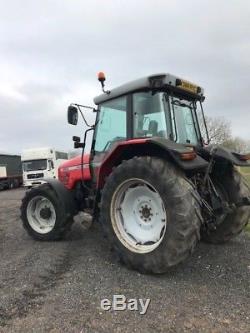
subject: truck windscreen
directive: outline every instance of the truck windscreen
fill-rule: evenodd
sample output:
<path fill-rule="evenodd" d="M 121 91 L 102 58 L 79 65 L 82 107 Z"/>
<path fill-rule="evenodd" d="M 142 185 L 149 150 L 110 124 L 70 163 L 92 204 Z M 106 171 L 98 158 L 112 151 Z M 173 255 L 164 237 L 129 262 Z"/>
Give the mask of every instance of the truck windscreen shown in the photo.
<path fill-rule="evenodd" d="M 24 171 L 26 172 L 40 170 L 46 170 L 47 168 L 47 159 L 40 159 L 38 160 L 34 160 L 26 161 L 22 162 L 23 170 Z"/>

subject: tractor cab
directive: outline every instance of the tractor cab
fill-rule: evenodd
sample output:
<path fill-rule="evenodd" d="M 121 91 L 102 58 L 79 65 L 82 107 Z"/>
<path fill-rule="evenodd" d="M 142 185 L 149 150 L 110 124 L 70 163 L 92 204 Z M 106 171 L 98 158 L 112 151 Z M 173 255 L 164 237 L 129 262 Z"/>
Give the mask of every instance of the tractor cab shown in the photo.
<path fill-rule="evenodd" d="M 205 125 L 202 103 L 205 98 L 203 88 L 170 74 L 160 74 L 148 76 L 125 84 L 110 91 L 104 89 L 105 75 L 100 73 L 99 77 L 104 93 L 94 98 L 94 102 L 97 106 L 95 124 L 89 130 L 94 130 L 90 159 L 90 166 L 93 179 L 99 188 L 103 183 L 103 178 L 111 167 L 119 163 L 121 158 L 127 159 L 131 155 L 145 154 L 145 150 L 162 155 L 166 152 L 184 168 L 192 169 L 203 168 L 207 166 L 207 162 L 198 157 L 191 164 L 186 161 L 196 158 L 195 147 L 203 147 L 203 140 L 198 120 L 198 111 L 202 116 Z M 81 105 L 70 105 L 68 112 L 68 122 L 76 125 Z M 76 142 L 75 147 L 85 147 L 86 135 L 83 143 Z M 111 151 L 113 155 L 111 163 L 102 164 L 110 157 Z M 105 171 L 100 173 L 102 167 Z M 182 153 L 187 155 L 181 157 Z M 115 159 L 119 155 L 118 160 Z"/>
<path fill-rule="evenodd" d="M 110 149 L 116 141 L 140 138 L 157 137 L 173 141 L 181 144 L 202 145 L 202 139 L 197 116 L 197 109 L 201 109 L 201 103 L 204 99 L 202 88 L 189 82 L 178 78 L 170 74 L 160 74 L 146 77 L 123 85 L 113 90 L 96 97 L 94 101 L 98 106 L 99 113 L 97 119 L 97 129 L 95 137 L 96 140 L 94 149 L 96 153 L 104 152 Z"/>
<path fill-rule="evenodd" d="M 130 82 L 96 97 L 94 101 L 98 108 L 98 112 L 96 122 L 96 129 L 94 137 L 93 155 L 103 155 L 112 149 L 116 143 L 121 141 L 142 138 L 160 138 L 173 141 L 178 144 L 198 146 L 203 144 L 200 128 L 197 115 L 197 109 L 203 114 L 201 102 L 204 100 L 204 92 L 202 88 L 189 82 L 178 78 L 170 74 L 161 74 L 147 77 Z"/>

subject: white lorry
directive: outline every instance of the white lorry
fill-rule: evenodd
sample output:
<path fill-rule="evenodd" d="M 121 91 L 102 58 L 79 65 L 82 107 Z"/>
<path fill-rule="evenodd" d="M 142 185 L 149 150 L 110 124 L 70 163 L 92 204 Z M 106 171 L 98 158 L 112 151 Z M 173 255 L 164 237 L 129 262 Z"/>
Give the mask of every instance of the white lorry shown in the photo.
<path fill-rule="evenodd" d="M 38 148 L 30 149 L 23 150 L 21 157 L 23 173 L 23 185 L 28 188 L 43 183 L 46 178 L 58 178 L 58 168 L 60 164 L 64 161 L 68 159 L 68 155 L 66 152 L 58 151 L 53 148 L 47 147 L 42 148 Z"/>

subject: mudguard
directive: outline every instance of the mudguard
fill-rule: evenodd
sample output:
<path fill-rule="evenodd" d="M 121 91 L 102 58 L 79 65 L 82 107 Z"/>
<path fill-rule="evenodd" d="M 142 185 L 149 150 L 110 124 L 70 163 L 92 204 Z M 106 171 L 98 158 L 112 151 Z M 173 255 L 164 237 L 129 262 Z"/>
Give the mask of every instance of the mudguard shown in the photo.
<path fill-rule="evenodd" d="M 204 149 L 210 154 L 211 157 L 213 155 L 216 161 L 217 160 L 219 162 L 229 162 L 234 165 L 239 166 L 250 166 L 250 165 L 249 161 L 242 160 L 240 159 L 241 155 L 232 151 L 231 150 L 224 147 L 218 146 L 209 146 Z"/>
<path fill-rule="evenodd" d="M 178 166 L 184 171 L 205 169 L 208 165 L 208 162 L 204 159 L 198 155 L 192 160 L 182 160 L 180 156 L 184 153 L 190 153 L 191 149 L 191 145 L 184 145 L 176 143 L 170 140 L 167 140 L 163 138 L 153 137 L 148 138 L 143 138 L 133 139 L 117 143 L 107 156 L 100 166 L 98 171 L 97 184 L 97 188 L 102 188 L 104 184 L 106 177 L 112 172 L 112 168 L 118 165 L 123 160 L 129 159 L 135 156 L 141 156 L 145 155 L 162 157 L 170 160 Z"/>
<path fill-rule="evenodd" d="M 182 160 L 179 156 L 183 153 L 186 153 L 190 151 L 190 147 L 182 144 L 179 144 L 173 141 L 164 139 L 162 138 L 151 138 L 147 139 L 147 143 L 148 142 L 162 148 L 170 154 L 173 159 L 181 169 L 185 170 L 189 170 L 202 169 L 208 166 L 208 162 L 198 155 L 197 155 L 195 159 L 187 161 Z"/>
<path fill-rule="evenodd" d="M 44 181 L 54 190 L 61 203 L 62 209 L 66 210 L 65 211 L 65 214 L 69 214 L 72 216 L 76 215 L 79 212 L 76 201 L 74 197 L 74 193 L 66 188 L 65 187 L 59 180 L 55 179 L 45 179 Z"/>

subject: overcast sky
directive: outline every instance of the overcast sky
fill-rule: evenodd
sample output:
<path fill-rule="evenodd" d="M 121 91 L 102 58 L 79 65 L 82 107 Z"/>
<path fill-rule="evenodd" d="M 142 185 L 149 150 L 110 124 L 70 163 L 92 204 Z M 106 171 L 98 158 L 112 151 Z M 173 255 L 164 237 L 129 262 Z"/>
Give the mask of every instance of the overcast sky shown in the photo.
<path fill-rule="evenodd" d="M 8 1 L 0 0 L 0 151 L 19 153 L 22 149 L 43 146 L 53 146 L 57 148 L 68 150 L 72 148 L 71 136 L 83 133 L 84 127 L 82 123 L 76 127 L 68 125 L 66 119 L 66 108 L 72 102 L 93 105 L 93 97 L 101 92 L 96 76 L 99 70 L 105 71 L 107 78 L 107 87 L 111 88 L 142 76 L 160 72 L 169 72 L 194 82 L 204 87 L 206 98 L 204 106 L 207 115 L 225 117 L 231 122 L 233 134 L 250 140 L 250 92 L 250 2 L 245 0 L 211 0 L 207 1 L 195 0 L 183 1 L 153 0 L 100 1 L 60 0 L 36 0 Z M 92 115 L 87 110 L 86 115 L 91 119 Z"/>

